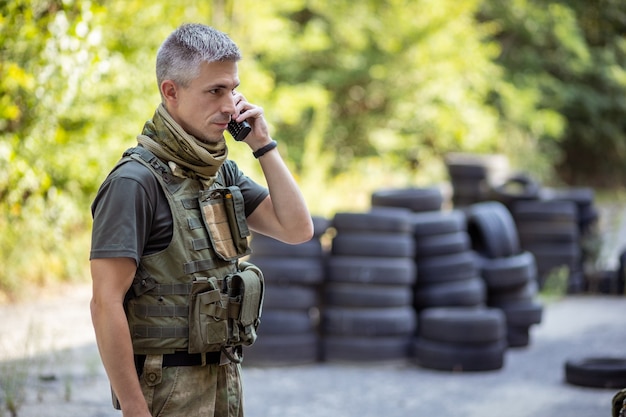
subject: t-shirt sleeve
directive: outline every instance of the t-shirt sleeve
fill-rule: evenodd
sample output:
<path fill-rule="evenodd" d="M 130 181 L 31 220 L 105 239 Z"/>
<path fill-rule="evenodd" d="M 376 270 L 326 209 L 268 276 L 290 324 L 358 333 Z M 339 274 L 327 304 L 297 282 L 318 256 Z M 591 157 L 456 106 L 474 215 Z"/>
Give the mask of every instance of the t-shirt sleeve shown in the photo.
<path fill-rule="evenodd" d="M 155 210 L 149 192 L 146 188 L 146 179 L 148 186 L 154 181 L 152 174 L 142 167 L 148 175 L 131 175 L 115 172 L 108 177 L 100 188 L 92 205 L 93 226 L 90 259 L 124 257 L 132 258 L 138 263 L 147 243 Z M 134 170 L 141 165 L 129 163 L 125 166 L 134 165 Z"/>

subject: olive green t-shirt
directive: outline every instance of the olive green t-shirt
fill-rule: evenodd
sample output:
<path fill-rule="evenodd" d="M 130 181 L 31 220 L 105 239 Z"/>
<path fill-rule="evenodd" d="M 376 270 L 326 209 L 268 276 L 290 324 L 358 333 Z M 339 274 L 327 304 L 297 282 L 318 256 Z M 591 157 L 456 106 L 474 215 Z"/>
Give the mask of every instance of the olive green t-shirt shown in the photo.
<path fill-rule="evenodd" d="M 90 259 L 125 257 L 134 259 L 138 266 L 140 257 L 158 252 L 168 247 L 173 235 L 173 220 L 168 201 L 158 180 L 149 168 L 136 161 L 130 161 L 117 167 L 106 179 L 101 186 L 91 207 L 93 219 L 92 240 Z M 269 194 L 268 190 L 243 174 L 234 161 L 228 159 L 221 168 L 225 186 L 238 186 L 244 198 L 246 217 L 250 215 Z"/>

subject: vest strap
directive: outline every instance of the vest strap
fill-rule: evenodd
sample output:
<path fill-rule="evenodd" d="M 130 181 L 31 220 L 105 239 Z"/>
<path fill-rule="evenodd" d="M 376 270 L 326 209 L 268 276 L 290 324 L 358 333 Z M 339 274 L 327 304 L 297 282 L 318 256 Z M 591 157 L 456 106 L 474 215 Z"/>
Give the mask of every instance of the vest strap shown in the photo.
<path fill-rule="evenodd" d="M 192 274 L 200 271 L 204 271 L 217 268 L 214 261 L 210 259 L 205 259 L 203 260 L 191 261 L 184 264 L 184 270 L 185 274 Z"/>
<path fill-rule="evenodd" d="M 182 327 L 174 326 L 168 327 L 146 326 L 142 326 L 138 325 L 133 327 L 133 336 L 137 338 L 188 338 L 189 331 L 188 327 Z"/>
<path fill-rule="evenodd" d="M 207 238 L 203 238 L 201 239 L 196 239 L 192 241 L 192 246 L 194 250 L 198 250 L 207 249 L 212 247 L 210 241 L 211 240 Z"/>
<path fill-rule="evenodd" d="M 137 315 L 145 317 L 187 317 L 189 313 L 189 309 L 188 306 L 180 305 L 167 306 L 153 305 L 148 305 L 138 304 L 134 306 L 134 310 Z"/>
<path fill-rule="evenodd" d="M 188 225 L 190 229 L 191 230 L 192 230 L 204 227 L 204 224 L 201 218 L 189 218 L 188 221 Z"/>

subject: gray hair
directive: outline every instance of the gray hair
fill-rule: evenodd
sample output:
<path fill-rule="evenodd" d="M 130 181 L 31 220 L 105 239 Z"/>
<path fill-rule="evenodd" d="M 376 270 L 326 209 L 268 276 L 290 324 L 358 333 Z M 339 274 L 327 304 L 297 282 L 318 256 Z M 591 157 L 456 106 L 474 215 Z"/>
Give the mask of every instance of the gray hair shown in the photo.
<path fill-rule="evenodd" d="M 231 61 L 235 62 L 241 60 L 241 53 L 238 47 L 226 34 L 206 25 L 198 24 L 184 24 L 170 34 L 158 50 L 156 64 L 157 83 L 159 87 L 163 81 L 169 79 L 186 88 L 192 80 L 199 75 L 201 62 Z"/>

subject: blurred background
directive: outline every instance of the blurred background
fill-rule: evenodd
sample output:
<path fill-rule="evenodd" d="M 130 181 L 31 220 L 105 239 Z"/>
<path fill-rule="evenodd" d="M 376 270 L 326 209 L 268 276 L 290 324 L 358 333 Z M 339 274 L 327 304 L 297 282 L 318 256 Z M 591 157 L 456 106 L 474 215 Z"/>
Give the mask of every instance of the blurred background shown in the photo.
<path fill-rule="evenodd" d="M 125 149 L 134 145 L 144 122 L 151 117 L 159 101 L 154 66 L 157 47 L 171 31 L 183 22 L 204 22 L 230 34 L 245 56 L 240 65 L 241 90 L 251 102 L 263 106 L 272 130 L 315 215 L 330 216 L 339 210 L 358 210 L 368 206 L 371 192 L 381 187 L 424 186 L 449 182 L 445 159 L 449 153 L 504 154 L 513 168 L 524 171 L 547 186 L 589 186 L 611 199 L 620 199 L 626 180 L 626 5 L 622 0 L 361 0 L 282 0 L 144 1 L 2 0 L 0 12 L 0 301 L 19 298 L 29 287 L 88 280 L 88 257 L 91 221 L 89 206 L 98 186 Z M 230 154 L 253 179 L 262 180 L 259 169 L 246 146 L 230 142 Z"/>

